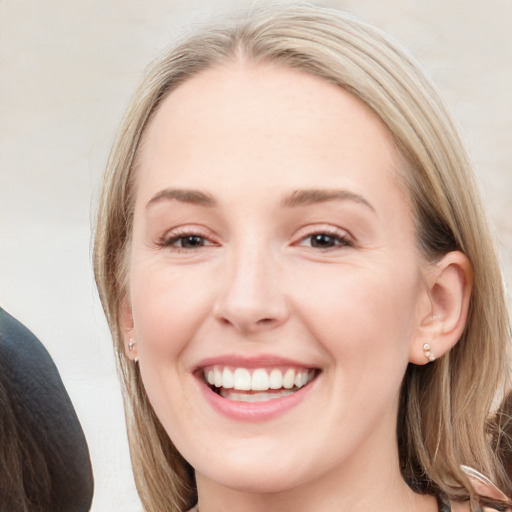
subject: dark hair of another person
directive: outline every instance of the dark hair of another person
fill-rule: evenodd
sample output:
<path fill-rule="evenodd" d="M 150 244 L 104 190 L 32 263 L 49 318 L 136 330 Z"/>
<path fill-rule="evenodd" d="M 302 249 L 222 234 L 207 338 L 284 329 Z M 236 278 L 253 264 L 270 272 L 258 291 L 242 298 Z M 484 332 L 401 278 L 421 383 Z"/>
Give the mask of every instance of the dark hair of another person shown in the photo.
<path fill-rule="evenodd" d="M 93 491 L 93 477 L 87 445 L 81 426 L 54 362 L 42 344 L 26 327 L 0 308 L 0 512 L 87 512 L 90 508 Z"/>

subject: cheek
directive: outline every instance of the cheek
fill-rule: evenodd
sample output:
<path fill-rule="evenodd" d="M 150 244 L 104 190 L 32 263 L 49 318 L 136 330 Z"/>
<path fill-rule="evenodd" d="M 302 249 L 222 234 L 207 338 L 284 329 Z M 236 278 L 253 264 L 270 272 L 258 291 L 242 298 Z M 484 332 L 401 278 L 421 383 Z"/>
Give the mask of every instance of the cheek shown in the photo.
<path fill-rule="evenodd" d="M 192 338 L 201 323 L 211 310 L 212 304 L 212 298 L 208 288 L 204 286 L 204 277 L 197 272 L 191 272 L 184 269 L 174 269 L 156 263 L 152 265 L 146 265 L 134 266 L 130 286 L 134 327 L 137 340 L 140 358 L 155 356 L 155 360 L 163 361 L 161 356 L 175 354 L 181 351 Z"/>
<path fill-rule="evenodd" d="M 372 359 L 380 357 L 383 363 L 389 356 L 395 357 L 399 352 L 403 358 L 407 360 L 409 344 L 413 338 L 416 314 L 416 306 L 419 296 L 419 282 L 414 272 L 409 276 L 402 274 L 397 278 L 395 269 L 380 266 L 378 273 L 362 267 L 352 266 L 350 268 L 330 269 L 323 269 L 306 282 L 302 282 L 295 294 L 299 303 L 298 307 L 303 313 L 304 320 L 315 337 L 328 345 L 327 349 L 346 362 L 365 364 L 364 354 Z M 329 271 L 330 276 L 318 275 L 326 270 Z"/>
<path fill-rule="evenodd" d="M 180 438 L 180 424 L 191 425 L 194 420 L 194 416 L 189 404 L 183 378 L 188 369 L 184 365 L 184 356 L 190 344 L 211 308 L 211 299 L 206 288 L 198 285 L 203 278 L 195 273 L 188 272 L 184 269 L 171 269 L 168 265 L 156 263 L 152 264 L 146 261 L 138 266 L 134 264 L 130 284 L 134 327 L 138 350 L 139 366 L 147 395 L 158 417 L 167 431 Z M 178 416 L 175 411 L 181 411 Z"/>

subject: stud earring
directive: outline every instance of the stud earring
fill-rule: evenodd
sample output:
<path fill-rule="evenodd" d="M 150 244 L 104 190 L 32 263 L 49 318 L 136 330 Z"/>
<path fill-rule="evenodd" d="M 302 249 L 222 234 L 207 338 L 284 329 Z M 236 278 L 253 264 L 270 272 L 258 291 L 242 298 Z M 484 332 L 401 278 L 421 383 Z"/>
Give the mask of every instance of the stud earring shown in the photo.
<path fill-rule="evenodd" d="M 424 354 L 426 358 L 429 362 L 433 362 L 436 359 L 431 350 L 430 344 L 426 343 L 423 346 Z"/>
<path fill-rule="evenodd" d="M 130 339 L 128 346 L 129 351 L 132 352 L 134 347 L 136 344 L 136 342 L 132 339 Z M 138 362 L 138 357 L 135 357 L 134 360 L 135 364 L 139 363 Z"/>

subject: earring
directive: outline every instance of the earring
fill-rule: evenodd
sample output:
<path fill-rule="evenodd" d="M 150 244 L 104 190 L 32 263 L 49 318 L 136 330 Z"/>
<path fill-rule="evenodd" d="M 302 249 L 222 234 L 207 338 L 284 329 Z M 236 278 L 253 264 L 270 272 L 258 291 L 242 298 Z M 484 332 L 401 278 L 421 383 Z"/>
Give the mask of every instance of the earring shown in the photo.
<path fill-rule="evenodd" d="M 423 346 L 424 354 L 426 358 L 427 358 L 429 362 L 433 362 L 436 359 L 432 352 L 429 344 L 427 343 L 426 342 Z"/>
<path fill-rule="evenodd" d="M 129 351 L 132 352 L 134 347 L 136 344 L 133 339 L 130 339 L 128 346 Z M 138 357 L 135 357 L 134 360 L 135 364 L 139 363 L 138 362 Z"/>

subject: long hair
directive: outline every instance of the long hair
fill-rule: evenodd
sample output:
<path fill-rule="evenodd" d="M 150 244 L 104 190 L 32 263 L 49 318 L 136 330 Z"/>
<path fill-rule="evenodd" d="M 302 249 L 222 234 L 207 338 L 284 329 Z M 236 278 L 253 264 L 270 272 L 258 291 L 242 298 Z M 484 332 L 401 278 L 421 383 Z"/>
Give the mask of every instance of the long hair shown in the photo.
<path fill-rule="evenodd" d="M 184 510 L 196 500 L 192 470 L 179 455 L 150 406 L 137 367 L 125 356 L 119 316 L 127 288 L 127 270 L 132 224 L 138 150 L 147 127 L 162 101 L 183 82 L 208 68 L 243 59 L 259 63 L 271 63 L 308 72 L 348 90 L 373 109 L 387 127 L 406 166 L 398 178 L 406 190 L 414 215 L 419 249 L 427 260 L 434 261 L 452 250 L 462 251 L 470 260 L 474 273 L 474 286 L 466 328 L 458 344 L 450 353 L 428 366 L 409 365 L 402 388 L 397 432 L 403 477 L 419 492 L 442 494 L 454 499 L 467 499 L 473 492 L 459 465 L 469 465 L 487 474 L 507 491 L 512 491 L 512 484 L 496 451 L 500 444 L 489 439 L 500 432 L 491 409 L 510 387 L 509 358 L 510 332 L 502 278 L 488 222 L 474 179 L 473 171 L 461 138 L 437 90 L 410 56 L 379 31 L 338 11 L 305 5 L 257 8 L 247 15 L 205 27 L 165 53 L 148 68 L 122 122 L 108 162 L 99 203 L 94 254 L 95 275 L 102 303 L 113 335 L 123 387 L 131 455 L 137 487 L 146 511 Z"/>

